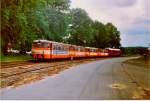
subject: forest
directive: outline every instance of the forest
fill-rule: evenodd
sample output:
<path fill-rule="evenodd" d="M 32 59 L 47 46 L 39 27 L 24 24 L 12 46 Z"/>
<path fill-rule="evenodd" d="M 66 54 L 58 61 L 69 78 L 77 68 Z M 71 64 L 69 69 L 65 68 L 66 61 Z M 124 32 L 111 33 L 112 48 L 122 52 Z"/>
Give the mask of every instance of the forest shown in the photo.
<path fill-rule="evenodd" d="M 114 48 L 119 48 L 121 47 L 120 40 L 120 31 L 118 31 L 117 27 L 110 22 L 109 22 L 105 24 L 100 21 L 91 19 L 88 14 L 84 9 L 78 8 L 70 8 L 70 5 L 71 1 L 69 0 L 1 0 L 1 39 L 0 37 L 1 45 L 1 50 L 2 54 L 7 54 L 8 52 L 7 50 L 10 48 L 14 49 L 19 50 L 21 54 L 23 54 L 27 51 L 31 50 L 33 40 L 38 39 L 43 39 L 72 44 L 84 46 L 94 47 L 101 48 L 105 48 L 109 47 Z"/>

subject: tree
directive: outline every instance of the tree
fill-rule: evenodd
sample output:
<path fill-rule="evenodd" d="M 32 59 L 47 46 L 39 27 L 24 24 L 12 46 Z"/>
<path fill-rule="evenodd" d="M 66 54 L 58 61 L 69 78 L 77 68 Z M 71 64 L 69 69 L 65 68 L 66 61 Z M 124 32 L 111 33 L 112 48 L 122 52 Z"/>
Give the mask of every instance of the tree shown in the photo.
<path fill-rule="evenodd" d="M 93 46 L 96 46 L 98 48 L 106 48 L 108 45 L 108 36 L 105 29 L 105 25 L 98 21 L 94 21 L 96 22 L 93 22 L 92 26 L 94 39 L 93 40 L 93 44 L 92 42 Z"/>
<path fill-rule="evenodd" d="M 61 33 L 65 33 L 65 22 L 64 16 L 65 12 L 69 9 L 70 1 L 68 0 L 2 0 L 2 7 L 1 12 L 2 16 L 1 19 L 2 23 L 2 27 L 1 32 L 2 40 L 4 40 L 2 47 L 2 49 L 3 53 L 7 53 L 8 46 L 14 48 L 18 49 L 23 53 L 28 50 L 31 49 L 31 45 L 33 40 L 38 38 L 51 39 L 55 40 L 56 41 L 60 40 L 61 36 L 57 39 L 56 38 L 58 37 L 53 38 L 52 36 L 61 32 Z M 51 28 L 53 27 L 58 28 L 57 33 L 53 33 L 52 29 Z M 53 8 L 55 12 L 53 12 L 54 15 L 47 14 L 47 12 L 53 10 Z M 57 18 L 54 19 L 50 22 L 50 18 L 54 17 L 56 15 Z M 55 23 L 55 20 L 57 23 L 58 24 L 53 24 Z M 56 21 L 56 19 L 57 19 L 59 20 Z"/>
<path fill-rule="evenodd" d="M 89 46 L 102 48 L 109 47 L 116 47 L 116 48 L 120 47 L 120 33 L 117 29 L 113 24 L 109 23 L 105 25 L 102 23 L 98 21 L 92 21 L 90 17 L 88 15 L 86 11 L 80 8 L 72 9 L 69 8 L 70 4 L 70 0 L 1 0 L 2 5 L 1 6 L 1 19 L 2 25 L 1 29 L 2 51 L 4 54 L 8 54 L 7 53 L 8 46 L 10 48 L 14 48 L 20 50 L 20 52 L 24 54 L 27 51 L 31 50 L 31 47 L 33 40 L 38 39 L 44 39 L 56 41 L 61 42 L 66 42 L 72 44 L 80 45 L 85 46 Z"/>
<path fill-rule="evenodd" d="M 120 33 L 115 26 L 111 23 L 107 23 L 105 26 L 107 35 L 108 35 L 108 46 L 114 48 L 119 48 L 121 46 L 120 41 L 121 40 L 120 37 Z"/>
<path fill-rule="evenodd" d="M 83 9 L 78 8 L 76 9 L 72 9 L 71 12 L 71 16 L 72 22 L 71 20 L 72 28 L 72 32 L 70 32 L 70 37 L 68 41 L 70 42 L 68 43 L 79 45 L 85 46 L 91 44 L 88 42 L 92 41 L 90 40 L 92 36 L 91 31 L 92 31 L 91 26 L 92 21 L 88 15 Z"/>
<path fill-rule="evenodd" d="M 67 22 L 67 18 L 68 20 L 67 16 L 68 15 L 61 12 L 59 12 L 54 9 L 49 9 L 51 10 L 47 10 L 46 14 L 48 19 L 49 31 L 50 33 L 48 39 L 60 42 L 60 41 L 64 40 L 62 39 L 64 35 L 65 36 L 67 28 L 69 22 Z"/>

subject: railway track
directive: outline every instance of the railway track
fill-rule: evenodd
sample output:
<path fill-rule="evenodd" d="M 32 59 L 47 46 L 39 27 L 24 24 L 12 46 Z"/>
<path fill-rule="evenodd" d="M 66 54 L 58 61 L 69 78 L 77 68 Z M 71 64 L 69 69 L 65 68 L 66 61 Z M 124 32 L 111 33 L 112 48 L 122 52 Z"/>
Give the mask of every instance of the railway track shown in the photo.
<path fill-rule="evenodd" d="M 66 65 L 66 64 L 66 63 L 61 63 L 63 64 L 51 65 L 44 66 L 40 65 L 38 66 L 33 68 L 32 66 L 32 69 L 25 69 L 21 72 L 11 73 L 7 74 L 5 73 L 1 73 L 0 78 L 6 78 L 12 76 L 14 76 L 26 73 L 30 72 L 39 71 L 44 69 L 49 70 L 49 67 L 52 71 L 54 68 L 54 67 L 58 67 L 59 65 L 60 68 L 65 65 Z M 67 66 L 68 64 L 67 62 L 67 64 Z"/>
<path fill-rule="evenodd" d="M 40 64 L 44 63 L 42 64 L 47 63 L 51 63 L 65 61 L 69 61 L 67 60 L 61 60 L 53 61 L 55 60 L 51 61 L 30 61 L 16 62 L 9 62 L 11 63 L 7 62 L 2 62 L 1 65 L 1 69 L 10 68 L 11 68 L 15 67 L 16 69 L 16 67 L 30 65 Z"/>
<path fill-rule="evenodd" d="M 78 65 L 84 63 L 94 61 L 101 59 L 106 59 L 104 58 L 101 58 L 97 59 L 85 59 L 70 61 L 58 61 L 49 63 L 49 62 L 36 63 L 32 64 L 27 64 L 29 63 L 25 64 L 23 62 L 23 65 L 20 64 L 16 66 L 14 66 L 14 63 L 13 66 L 15 67 L 10 68 L 5 67 L 1 68 L 0 75 L 1 82 L 0 87 L 3 88 L 10 86 L 13 86 L 18 84 L 18 82 L 22 82 L 22 84 L 24 84 L 35 81 L 39 80 L 44 77 L 46 76 L 50 76 L 54 74 L 57 74 L 62 71 L 69 68 L 74 67 L 74 65 Z"/>
<path fill-rule="evenodd" d="M 9 63 L 5 62 L 2 62 L 1 65 L 1 69 L 6 68 L 10 68 L 18 66 L 28 65 L 35 64 L 32 62 L 28 61 L 25 61 L 21 62 L 9 62 L 11 63 L 7 62 Z"/>
<path fill-rule="evenodd" d="M 34 63 L 29 64 L 31 63 L 27 64 L 21 65 L 22 63 L 16 66 L 12 67 L 8 65 L 7 66 L 2 68 L 1 71 L 0 78 L 7 78 L 11 76 L 14 76 L 24 74 L 29 72 L 40 71 L 45 69 L 46 70 L 52 69 L 51 70 L 55 69 L 55 67 L 59 67 L 57 69 L 61 68 L 60 69 L 64 67 L 62 66 L 68 66 L 72 64 L 85 62 L 85 60 L 76 60 L 77 61 L 68 61 L 49 63 L 45 63 L 33 64 Z M 16 72 L 15 69 L 18 69 Z M 90 61 L 88 60 L 86 60 L 86 61 Z M 90 60 L 91 61 L 91 58 Z M 8 71 L 10 72 L 7 72 Z"/>

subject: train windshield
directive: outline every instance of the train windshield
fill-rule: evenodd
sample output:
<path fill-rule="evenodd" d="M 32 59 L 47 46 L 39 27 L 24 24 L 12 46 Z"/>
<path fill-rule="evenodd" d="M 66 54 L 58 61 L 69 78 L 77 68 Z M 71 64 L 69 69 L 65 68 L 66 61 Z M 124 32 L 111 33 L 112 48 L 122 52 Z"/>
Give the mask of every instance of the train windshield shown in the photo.
<path fill-rule="evenodd" d="M 50 48 L 50 47 L 49 43 L 45 42 L 33 42 L 33 43 L 32 47 L 37 48 Z"/>

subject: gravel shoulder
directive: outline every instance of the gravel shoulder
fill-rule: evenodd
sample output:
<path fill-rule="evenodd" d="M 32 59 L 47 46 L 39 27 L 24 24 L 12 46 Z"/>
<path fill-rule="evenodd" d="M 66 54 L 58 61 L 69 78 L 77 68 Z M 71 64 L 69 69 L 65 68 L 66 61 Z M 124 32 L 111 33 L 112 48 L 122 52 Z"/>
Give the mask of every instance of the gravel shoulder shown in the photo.
<path fill-rule="evenodd" d="M 139 58 L 133 59 L 128 60 L 122 63 L 123 70 L 124 72 L 128 77 L 131 81 L 133 83 L 134 83 L 137 88 L 136 89 L 134 92 L 133 98 L 136 99 L 150 99 L 150 63 L 149 65 L 150 61 L 148 58 L 140 57 Z"/>

